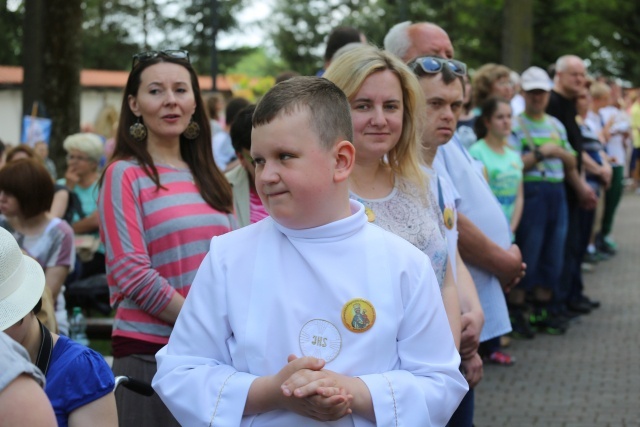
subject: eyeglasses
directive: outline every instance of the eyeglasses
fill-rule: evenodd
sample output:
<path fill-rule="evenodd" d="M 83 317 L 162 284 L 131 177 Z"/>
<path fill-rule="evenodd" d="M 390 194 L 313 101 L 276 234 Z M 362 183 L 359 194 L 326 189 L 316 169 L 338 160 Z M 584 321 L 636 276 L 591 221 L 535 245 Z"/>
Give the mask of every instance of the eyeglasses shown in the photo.
<path fill-rule="evenodd" d="M 163 50 L 161 51 L 148 51 L 135 54 L 132 58 L 132 69 L 136 67 L 140 63 L 148 61 L 161 56 L 176 59 L 186 60 L 188 63 L 190 60 L 188 51 L 184 50 Z"/>
<path fill-rule="evenodd" d="M 436 74 L 442 71 L 443 67 L 446 66 L 455 75 L 463 77 L 467 74 L 467 67 L 465 63 L 456 60 L 430 56 L 420 57 L 413 60 L 409 65 L 415 74 L 417 74 L 420 68 L 424 73 L 431 74 Z"/>
<path fill-rule="evenodd" d="M 77 160 L 80 161 L 87 161 L 92 160 L 88 157 L 84 156 L 78 156 L 69 154 L 69 155 L 66 156 L 66 160 L 69 161 Z"/>

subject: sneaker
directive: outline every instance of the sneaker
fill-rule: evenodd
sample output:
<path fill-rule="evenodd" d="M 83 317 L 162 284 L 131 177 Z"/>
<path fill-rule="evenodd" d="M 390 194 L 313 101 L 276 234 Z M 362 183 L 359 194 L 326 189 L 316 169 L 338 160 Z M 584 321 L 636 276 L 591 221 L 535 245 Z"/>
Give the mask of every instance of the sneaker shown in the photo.
<path fill-rule="evenodd" d="M 531 326 L 525 314 L 522 310 L 513 310 L 510 317 L 512 328 L 511 336 L 515 338 L 529 339 L 533 339 L 535 336 L 535 332 Z"/>
<path fill-rule="evenodd" d="M 552 335 L 561 335 L 566 332 L 568 325 L 566 322 L 559 318 L 550 314 L 546 309 L 538 309 L 530 315 L 529 319 L 530 325 L 539 332 L 546 333 Z"/>
<path fill-rule="evenodd" d="M 585 296 L 585 299 L 581 299 L 570 301 L 566 304 L 568 310 L 578 313 L 583 314 L 588 314 L 591 312 L 592 308 L 590 301 L 587 301 Z"/>
<path fill-rule="evenodd" d="M 585 261 L 586 262 L 581 263 L 581 271 L 585 273 L 592 273 L 595 269 L 595 268 L 594 264 L 590 263 Z"/>
<path fill-rule="evenodd" d="M 592 265 L 592 266 L 602 260 L 598 257 L 598 253 L 594 252 L 593 253 L 589 252 L 588 252 L 584 255 L 583 260 L 583 264 L 586 263 Z"/>
<path fill-rule="evenodd" d="M 600 301 L 590 299 L 589 297 L 583 295 L 582 297 L 581 295 L 580 301 L 588 305 L 591 309 L 595 309 L 600 307 L 601 305 Z"/>
<path fill-rule="evenodd" d="M 616 251 L 617 251 L 618 247 L 617 243 L 609 236 L 605 236 L 603 239 L 604 244 L 608 246 L 612 249 Z"/>
<path fill-rule="evenodd" d="M 512 366 L 515 362 L 515 358 L 508 354 L 497 350 L 492 353 L 488 356 L 484 358 L 484 362 L 485 362 L 502 366 Z"/>
<path fill-rule="evenodd" d="M 605 255 L 608 257 L 615 255 L 617 250 L 617 245 L 613 244 L 612 239 L 602 236 L 599 232 L 595 238 L 595 247 L 597 252 Z"/>

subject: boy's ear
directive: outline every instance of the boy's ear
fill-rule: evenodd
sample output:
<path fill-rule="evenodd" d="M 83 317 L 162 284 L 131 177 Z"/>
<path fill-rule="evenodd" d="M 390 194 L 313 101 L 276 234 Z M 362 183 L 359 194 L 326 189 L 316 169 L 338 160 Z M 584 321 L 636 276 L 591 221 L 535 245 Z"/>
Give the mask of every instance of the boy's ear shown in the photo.
<path fill-rule="evenodd" d="M 347 180 L 354 166 L 355 160 L 355 148 L 353 144 L 346 140 L 344 140 L 337 143 L 334 148 L 336 165 L 335 164 L 334 177 L 334 183 L 342 182 Z"/>

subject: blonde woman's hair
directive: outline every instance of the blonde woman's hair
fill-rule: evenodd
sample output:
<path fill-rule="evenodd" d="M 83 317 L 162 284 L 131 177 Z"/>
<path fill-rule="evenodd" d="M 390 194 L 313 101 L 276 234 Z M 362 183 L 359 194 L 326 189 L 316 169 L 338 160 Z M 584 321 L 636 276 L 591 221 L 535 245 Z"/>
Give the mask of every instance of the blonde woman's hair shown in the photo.
<path fill-rule="evenodd" d="M 416 77 L 410 69 L 395 56 L 372 45 L 362 45 L 348 50 L 334 59 L 323 76 L 337 85 L 346 95 L 350 102 L 354 98 L 364 82 L 369 76 L 375 73 L 388 70 L 395 74 L 399 79 L 403 96 L 403 126 L 399 141 L 387 154 L 385 159 L 394 174 L 411 181 L 424 188 L 429 180 L 421 167 L 423 163 L 421 142 L 424 120 L 426 113 L 426 105 L 423 92 Z"/>
<path fill-rule="evenodd" d="M 611 89 L 607 84 L 600 82 L 596 81 L 589 86 L 589 91 L 593 99 L 601 99 L 611 94 Z"/>

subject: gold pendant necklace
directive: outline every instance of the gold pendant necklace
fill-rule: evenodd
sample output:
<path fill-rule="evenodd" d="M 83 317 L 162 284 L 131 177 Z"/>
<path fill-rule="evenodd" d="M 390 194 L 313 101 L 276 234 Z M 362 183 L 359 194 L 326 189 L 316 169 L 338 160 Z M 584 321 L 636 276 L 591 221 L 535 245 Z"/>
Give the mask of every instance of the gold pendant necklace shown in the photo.
<path fill-rule="evenodd" d="M 375 214 L 372 209 L 366 206 L 365 207 L 365 213 L 369 222 L 374 222 L 376 217 Z M 362 204 L 362 201 L 361 202 Z"/>

